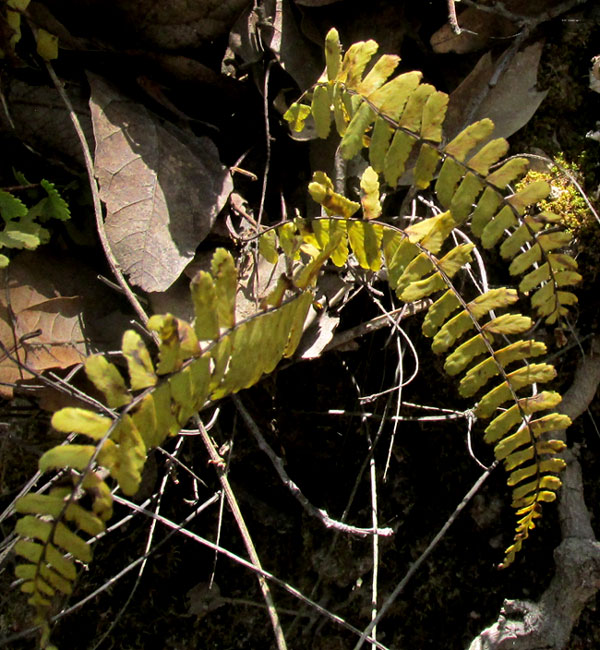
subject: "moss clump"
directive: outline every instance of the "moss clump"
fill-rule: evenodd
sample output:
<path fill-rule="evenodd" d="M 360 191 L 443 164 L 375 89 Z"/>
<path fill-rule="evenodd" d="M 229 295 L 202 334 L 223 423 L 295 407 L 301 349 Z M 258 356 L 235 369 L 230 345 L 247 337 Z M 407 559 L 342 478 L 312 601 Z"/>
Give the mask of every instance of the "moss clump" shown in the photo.
<path fill-rule="evenodd" d="M 584 327 L 583 323 L 596 324 L 600 315 L 596 306 L 597 301 L 587 294 L 594 287 L 600 274 L 600 258 L 597 253 L 600 248 L 600 228 L 596 217 L 588 205 L 588 200 L 597 213 L 598 209 L 598 200 L 586 195 L 587 202 L 581 190 L 586 181 L 578 163 L 568 161 L 562 152 L 555 157 L 555 164 L 547 171 L 530 171 L 516 187 L 517 190 L 528 184 L 538 180 L 543 180 L 550 184 L 551 192 L 548 198 L 540 203 L 540 207 L 545 211 L 558 215 L 561 223 L 573 234 L 573 240 L 571 245 L 576 253 L 575 255 L 583 280 L 578 291 L 580 308 L 578 319 L 580 327 Z"/>
<path fill-rule="evenodd" d="M 555 164 L 546 172 L 530 170 L 517 186 L 517 190 L 535 181 L 544 180 L 552 187 L 548 199 L 541 201 L 539 205 L 542 210 L 555 214 L 560 217 L 560 222 L 572 233 L 579 245 L 588 246 L 592 243 L 597 251 L 598 239 L 600 234 L 595 217 L 580 189 L 584 181 L 577 163 L 565 160 L 562 152 L 555 157 Z M 586 241 L 591 237 L 593 242 Z"/>

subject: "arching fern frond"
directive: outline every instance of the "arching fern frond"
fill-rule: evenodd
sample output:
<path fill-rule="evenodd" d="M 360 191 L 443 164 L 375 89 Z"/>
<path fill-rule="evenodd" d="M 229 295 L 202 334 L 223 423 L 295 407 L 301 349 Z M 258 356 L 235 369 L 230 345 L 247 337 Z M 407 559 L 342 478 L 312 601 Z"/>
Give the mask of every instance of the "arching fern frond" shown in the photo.
<path fill-rule="evenodd" d="M 148 450 L 162 444 L 168 436 L 176 435 L 191 417 L 209 402 L 254 385 L 263 374 L 271 372 L 282 358 L 291 356 L 297 347 L 313 294 L 308 286 L 328 254 L 312 264 L 309 275 L 301 279 L 302 288 L 290 284 L 291 294 L 280 300 L 277 306 L 236 324 L 234 316 L 237 274 L 233 259 L 227 251 L 219 248 L 213 257 L 211 273 L 201 271 L 190 284 L 196 315 L 193 325 L 169 315 L 151 317 L 147 327 L 157 333 L 160 341 L 156 367 L 141 336 L 131 329 L 123 335 L 122 354 L 127 364 L 129 383 L 118 368 L 101 355 L 90 356 L 85 363 L 86 375 L 104 396 L 108 408 L 121 410 L 100 414 L 86 409 L 69 407 L 57 411 L 52 418 L 52 425 L 57 431 L 77 434 L 90 442 L 57 446 L 43 454 L 39 462 L 40 471 L 59 470 L 64 471 L 69 485 L 54 489 L 47 495 L 28 494 L 17 501 L 16 510 L 25 515 L 18 521 L 16 531 L 21 538 L 14 549 L 26 562 L 17 566 L 16 575 L 23 580 L 21 587 L 37 611 L 36 620 L 43 627 L 42 648 L 48 636 L 48 616 L 54 595 L 71 593 L 78 563 L 88 564 L 92 558 L 91 548 L 81 535 L 94 536 L 103 531 L 112 513 L 111 481 L 118 485 L 125 495 L 134 495 L 138 490 Z M 85 495 L 91 498 L 91 511 L 80 505 Z"/>
<path fill-rule="evenodd" d="M 532 414 L 556 407 L 561 398 L 556 392 L 545 392 L 524 399 L 519 395 L 524 389 L 553 380 L 556 375 L 554 367 L 546 363 L 535 363 L 531 360 L 546 353 L 545 343 L 519 337 L 532 328 L 532 318 L 510 310 L 519 298 L 517 291 L 509 288 L 495 288 L 467 302 L 452 283 L 452 278 L 471 258 L 472 244 L 457 245 L 438 257 L 455 224 L 449 211 L 402 231 L 390 225 L 347 219 L 295 220 L 296 232 L 305 242 L 299 248 L 313 255 L 329 242 L 330 233 L 336 232 L 338 243 L 329 256 L 338 265 L 347 261 L 350 254 L 364 270 L 376 271 L 385 263 L 390 285 L 400 299 L 408 303 L 444 291 L 428 309 L 423 324 L 423 335 L 432 338 L 433 353 L 446 355 L 444 369 L 451 376 L 462 375 L 458 390 L 464 398 L 483 392 L 474 409 L 474 414 L 481 419 L 493 418 L 485 431 L 485 441 L 493 445 L 496 458 L 504 462 L 518 518 L 514 543 L 507 549 L 503 566 L 509 566 L 540 515 L 542 503 L 554 500 L 561 483 L 557 475 L 565 466 L 564 461 L 554 455 L 566 447 L 562 441 L 546 439 L 546 433 L 569 426 L 568 416 L 552 413 L 534 419 Z M 274 231 L 290 237 L 290 223 Z M 498 412 L 508 402 L 513 404 L 506 411 Z M 271 233 L 269 237 L 271 246 L 276 244 Z M 494 377 L 500 380 L 490 387 Z M 509 336 L 517 338 L 507 344 Z"/>
<path fill-rule="evenodd" d="M 421 72 L 408 72 L 389 79 L 399 62 L 397 56 L 383 55 L 366 71 L 378 48 L 374 41 L 354 43 L 342 58 L 342 50 L 336 30 L 332 29 L 326 37 L 326 71 L 319 81 L 291 106 L 285 116 L 295 131 L 302 131 L 308 118 L 313 119 L 318 137 L 328 137 L 332 119 L 341 138 L 340 153 L 349 160 L 366 149 L 370 166 L 363 176 L 364 185 L 375 186 L 375 176 L 393 190 L 403 177 L 419 191 L 432 187 L 442 208 L 449 211 L 457 226 L 467 223 L 485 248 L 493 248 L 502 241 L 500 251 L 503 258 L 511 261 L 511 275 L 526 275 L 521 282 L 520 291 L 531 294 L 531 306 L 549 325 L 568 314 L 568 307 L 576 303 L 576 295 L 563 289 L 580 281 L 576 263 L 570 255 L 552 253 L 555 249 L 569 247 L 571 237 L 567 232 L 547 230 L 558 219 L 551 213 L 526 214 L 537 203 L 548 196 L 551 187 L 544 181 L 534 182 L 513 194 L 506 189 L 526 173 L 529 162 L 524 158 L 514 158 L 500 164 L 509 147 L 503 138 L 491 139 L 494 124 L 487 118 L 471 124 L 448 143 L 443 142 L 443 128 L 448 96 L 421 82 Z M 310 188 L 313 198 L 323 206 L 329 215 L 352 216 L 361 206 L 334 192 L 332 183 L 318 171 Z M 363 200 L 363 216 L 368 219 L 379 216 L 375 192 L 364 190 L 368 200 Z"/>

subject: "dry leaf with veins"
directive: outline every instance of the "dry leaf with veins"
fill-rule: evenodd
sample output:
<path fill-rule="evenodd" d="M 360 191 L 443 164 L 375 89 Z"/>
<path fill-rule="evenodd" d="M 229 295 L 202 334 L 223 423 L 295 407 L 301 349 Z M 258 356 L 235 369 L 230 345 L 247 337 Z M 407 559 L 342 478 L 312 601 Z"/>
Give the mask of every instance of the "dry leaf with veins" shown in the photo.
<path fill-rule="evenodd" d="M 94 164 L 100 187 L 100 197 L 106 205 L 106 233 L 114 255 L 131 283 L 149 292 L 164 291 L 177 279 L 194 256 L 197 246 L 207 236 L 233 188 L 230 173 L 220 162 L 216 148 L 208 138 L 199 138 L 164 124 L 146 108 L 123 95 L 102 78 L 89 74 L 91 93 L 90 104 L 96 146 Z"/>
<path fill-rule="evenodd" d="M 539 91 L 536 86 L 538 69 L 544 42 L 539 41 L 516 53 L 495 84 L 490 86 L 497 70 L 498 62 L 493 60 L 490 51 L 483 55 L 469 74 L 451 94 L 444 129 L 446 137 L 450 139 L 456 135 L 468 124 L 480 119 L 488 117 L 494 122 L 494 137 L 508 137 L 527 124 L 549 91 Z"/>
<path fill-rule="evenodd" d="M 92 352 L 118 347 L 120 336 L 128 321 L 118 310 L 119 297 L 96 280 L 96 274 L 84 266 L 81 261 L 62 256 L 57 257 L 39 250 L 34 253 L 24 252 L 16 256 L 7 268 L 0 271 L 0 340 L 11 355 L 37 372 L 49 369 L 65 369 L 77 364 Z M 32 377 L 3 352 L 0 352 L 0 382 L 9 384 Z M 12 398 L 12 387 L 0 385 L 0 397 Z"/>

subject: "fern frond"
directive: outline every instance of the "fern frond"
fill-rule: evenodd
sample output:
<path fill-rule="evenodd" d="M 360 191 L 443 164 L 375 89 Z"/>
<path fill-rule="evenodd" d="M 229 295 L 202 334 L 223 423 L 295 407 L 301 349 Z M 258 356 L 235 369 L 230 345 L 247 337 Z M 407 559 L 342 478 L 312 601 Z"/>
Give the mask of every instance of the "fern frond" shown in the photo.
<path fill-rule="evenodd" d="M 541 504 L 555 500 L 564 463 L 557 455 L 565 445 L 547 434 L 570 423 L 566 416 L 548 412 L 560 402 L 560 395 L 549 390 L 525 397 L 522 391 L 555 378 L 554 367 L 537 359 L 546 353 L 545 345 L 525 337 L 533 320 L 514 308 L 520 296 L 514 288 L 497 287 L 467 301 L 453 284 L 453 278 L 470 262 L 474 244 L 451 245 L 450 235 L 455 228 L 468 225 L 485 250 L 497 247 L 512 276 L 518 276 L 520 294 L 529 294 L 532 310 L 549 324 L 566 315 L 577 298 L 565 289 L 580 281 L 575 260 L 561 249 L 570 247 L 571 236 L 556 226 L 556 217 L 534 207 L 550 192 L 546 183 L 532 183 L 513 193 L 509 185 L 524 175 L 528 162 L 521 157 L 502 161 L 509 147 L 504 139 L 491 139 L 494 124 L 487 118 L 469 126 L 448 143 L 444 143 L 443 128 L 448 96 L 421 82 L 421 73 L 411 71 L 392 78 L 400 58 L 384 54 L 370 67 L 378 45 L 372 40 L 353 44 L 344 55 L 335 29 L 325 37 L 326 72 L 284 116 L 294 131 L 302 131 L 307 120 L 313 119 L 318 137 L 328 137 L 333 124 L 340 138 L 340 151 L 347 160 L 367 149 L 369 163 L 360 180 L 360 203 L 340 194 L 324 172 L 316 171 L 308 190 L 328 218 L 289 221 L 260 235 L 259 252 L 273 265 L 285 254 L 291 270 L 261 303 L 265 309 L 247 320 L 235 322 L 237 273 L 232 255 L 221 248 L 215 252 L 209 272 L 200 271 L 190 285 L 196 319 L 190 324 L 169 314 L 152 316 L 147 326 L 160 340 L 155 360 L 139 333 L 126 331 L 121 344 L 127 373 L 100 355 L 89 356 L 85 364 L 86 375 L 104 397 L 108 407 L 102 415 L 85 409 L 65 408 L 55 413 L 51 423 L 56 430 L 81 436 L 75 443 L 52 448 L 39 459 L 40 471 L 62 470 L 70 485 L 51 490 L 48 495 L 28 495 L 18 500 L 17 552 L 24 560 L 16 569 L 47 640 L 53 597 L 72 593 L 77 563 L 89 564 L 93 554 L 83 535 L 98 535 L 112 514 L 111 488 L 117 484 L 127 496 L 137 492 L 148 451 L 178 433 L 192 415 L 213 401 L 251 386 L 297 349 L 320 270 L 329 260 L 339 268 L 349 263 L 370 272 L 385 270 L 390 287 L 404 303 L 435 296 L 423 322 L 423 334 L 431 339 L 434 353 L 445 356 L 444 369 L 449 376 L 459 376 L 459 393 L 466 398 L 478 397 L 473 413 L 489 421 L 484 436 L 506 469 L 518 518 L 514 542 L 506 551 L 503 566 L 510 565 L 541 513 Z M 432 190 L 443 212 L 402 229 L 376 221 L 382 213 L 381 190 L 395 189 L 401 179 L 409 177 L 416 191 Z M 362 210 L 363 219 L 351 218 Z"/>
<path fill-rule="evenodd" d="M 385 262 L 390 286 L 401 300 L 409 302 L 443 291 L 442 295 L 428 308 L 423 325 L 423 333 L 432 339 L 432 351 L 446 355 L 444 369 L 451 377 L 464 373 L 459 383 L 459 392 L 464 397 L 471 397 L 483 391 L 473 412 L 480 419 L 492 419 L 486 430 L 485 440 L 493 445 L 496 458 L 504 462 L 518 518 L 514 543 L 507 550 L 503 566 L 509 565 L 540 514 L 540 503 L 554 500 L 561 481 L 556 475 L 564 466 L 564 461 L 554 455 L 565 447 L 561 441 L 545 439 L 544 434 L 569 425 L 569 417 L 553 414 L 531 419 L 533 412 L 552 408 L 561 400 L 558 394 L 545 392 L 533 397 L 520 398 L 521 390 L 555 379 L 555 368 L 548 363 L 535 363 L 531 360 L 546 353 L 545 343 L 519 337 L 532 327 L 532 318 L 509 310 L 520 299 L 516 290 L 504 287 L 492 289 L 467 303 L 452 283 L 452 277 L 470 261 L 473 244 L 458 245 L 441 254 L 455 223 L 450 210 L 403 230 L 382 223 L 345 219 L 321 219 L 308 222 L 295 221 L 297 236 L 302 238 L 301 251 L 305 246 L 336 256 L 336 264 L 346 261 L 350 254 L 365 271 L 378 270 Z M 269 245 L 274 247 L 281 232 L 290 237 L 290 223 L 269 232 Z M 514 405 L 497 416 L 498 410 L 510 401 Z M 335 231 L 338 242 L 332 245 L 328 235 Z M 506 336 L 517 336 L 516 340 L 507 344 Z M 500 380 L 490 387 L 495 377 Z"/>
<path fill-rule="evenodd" d="M 340 151 L 344 158 L 351 159 L 364 149 L 368 150 L 370 169 L 381 177 L 381 181 L 394 190 L 401 178 L 410 172 L 413 186 L 418 190 L 427 190 L 435 179 L 434 190 L 441 207 L 450 212 L 456 225 L 470 223 L 473 234 L 480 239 L 484 248 L 493 248 L 503 241 L 500 252 L 504 259 L 513 261 L 510 268 L 512 275 L 522 275 L 533 265 L 545 269 L 523 282 L 521 292 L 530 293 L 532 309 L 550 325 L 568 314 L 568 307 L 576 303 L 576 295 L 562 288 L 580 282 L 574 258 L 564 254 L 569 272 L 558 266 L 550 251 L 569 246 L 572 237 L 567 233 L 546 233 L 547 227 L 556 217 L 547 213 L 526 215 L 537 203 L 548 196 L 551 187 L 543 181 L 534 182 L 511 194 L 506 188 L 527 173 L 528 161 L 523 158 L 510 159 L 494 170 L 508 150 L 507 141 L 501 138 L 490 140 L 494 126 L 491 120 L 484 119 L 468 126 L 449 143 L 443 144 L 443 127 L 448 97 L 428 84 L 421 84 L 421 73 L 409 72 L 390 79 L 399 59 L 385 55 L 379 57 L 368 73 L 364 74 L 377 49 L 377 44 L 372 41 L 355 43 L 340 60 L 342 48 L 336 31 L 331 29 L 326 39 L 327 73 L 290 108 L 285 117 L 298 132 L 304 128 L 304 120 L 312 113 L 319 137 L 328 137 L 332 117 L 341 138 Z M 351 217 L 361 206 L 334 192 L 329 180 L 318 189 L 313 181 L 311 192 L 313 198 L 325 208 L 327 215 Z M 369 202 L 363 202 L 363 216 L 368 219 L 375 218 L 372 196 Z"/>
<path fill-rule="evenodd" d="M 280 360 L 293 354 L 299 342 L 307 312 L 313 300 L 312 284 L 319 269 L 336 246 L 339 238 L 335 238 L 298 274 L 297 282 L 288 284 L 287 298 L 282 294 L 277 306 L 236 324 L 234 315 L 237 275 L 232 256 L 221 248 L 214 253 L 210 273 L 200 272 L 191 283 L 196 318 L 193 325 L 167 314 L 152 316 L 147 327 L 157 333 L 160 342 L 156 367 L 142 338 L 132 330 L 123 335 L 122 352 L 127 363 L 129 383 L 116 365 L 99 355 L 92 355 L 85 361 L 85 370 L 89 379 L 104 396 L 106 404 L 112 409 L 121 409 L 112 417 L 81 408 L 63 408 L 52 416 L 52 426 L 59 432 L 79 434 L 95 444 L 76 443 L 54 447 L 43 454 L 39 462 L 40 471 L 59 470 L 72 472 L 72 486 L 53 490 L 47 495 L 28 494 L 17 501 L 16 510 L 25 516 L 18 521 L 16 530 L 21 538 L 16 550 L 27 562 L 17 566 L 16 575 L 24 580 L 20 588 L 30 595 L 29 601 L 37 610 L 36 621 L 48 632 L 47 623 L 54 595 L 71 593 L 76 574 L 75 562 L 88 563 L 92 560 L 91 548 L 79 533 L 95 536 L 104 530 L 104 523 L 112 514 L 112 499 L 108 476 L 127 495 L 134 495 L 139 487 L 148 450 L 162 444 L 168 436 L 176 435 L 192 415 L 208 403 L 253 385 L 266 373 L 271 372 Z M 78 504 L 84 493 L 91 496 L 91 511 Z M 99 477 L 108 473 L 106 480 Z"/>

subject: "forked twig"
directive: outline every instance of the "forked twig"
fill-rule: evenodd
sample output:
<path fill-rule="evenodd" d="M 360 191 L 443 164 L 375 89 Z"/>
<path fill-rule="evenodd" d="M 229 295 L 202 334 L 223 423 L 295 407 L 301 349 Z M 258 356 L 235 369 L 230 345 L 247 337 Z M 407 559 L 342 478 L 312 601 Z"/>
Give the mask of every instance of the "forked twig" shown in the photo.
<path fill-rule="evenodd" d="M 224 548 L 184 528 L 184 524 L 178 525 L 167 519 L 143 508 L 125 499 L 115 496 L 115 501 L 155 519 L 178 533 L 183 535 L 233 560 L 238 564 L 267 579 L 283 589 L 296 598 L 333 622 L 358 636 L 362 632 L 341 617 L 331 612 L 312 600 L 284 581 L 269 572 L 259 568 L 247 560 Z M 366 637 L 366 641 L 372 643 L 380 650 L 391 650 L 371 637 Z M 54 620 L 73 610 L 59 614 Z M 142 560 L 138 557 L 137 564 Z"/>
<path fill-rule="evenodd" d="M 367 639 L 367 637 L 377 625 L 416 572 L 425 561 L 437 545 L 445 535 L 460 513 L 479 490 L 492 471 L 499 464 L 496 460 L 479 478 L 462 500 L 437 534 L 432 540 L 425 550 L 413 564 L 385 601 L 377 615 L 365 629 L 353 650 L 359 650 Z"/>
<path fill-rule="evenodd" d="M 223 468 L 223 461 L 198 415 L 195 415 L 195 421 L 212 463 L 215 467 L 220 482 L 250 558 L 253 565 L 262 571 L 262 566 L 234 494 Z M 287 646 L 279 619 L 270 591 L 268 584 L 264 576 L 259 574 L 258 581 L 266 604 L 273 628 L 278 649 L 287 650 Z"/>
<path fill-rule="evenodd" d="M 363 528 L 352 526 L 336 520 L 331 519 L 325 510 L 315 507 L 304 495 L 300 489 L 287 473 L 284 468 L 283 461 L 278 457 L 262 435 L 256 423 L 237 395 L 234 395 L 232 399 L 248 428 L 254 437 L 261 450 L 269 457 L 278 475 L 282 481 L 307 512 L 321 521 L 325 527 L 340 532 L 361 537 L 372 536 L 391 536 L 393 532 L 392 528 Z"/>

